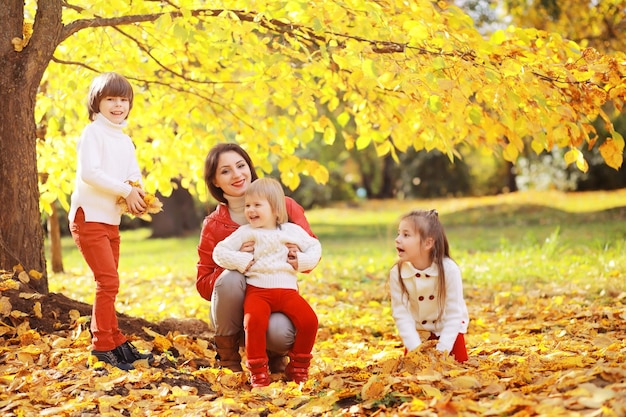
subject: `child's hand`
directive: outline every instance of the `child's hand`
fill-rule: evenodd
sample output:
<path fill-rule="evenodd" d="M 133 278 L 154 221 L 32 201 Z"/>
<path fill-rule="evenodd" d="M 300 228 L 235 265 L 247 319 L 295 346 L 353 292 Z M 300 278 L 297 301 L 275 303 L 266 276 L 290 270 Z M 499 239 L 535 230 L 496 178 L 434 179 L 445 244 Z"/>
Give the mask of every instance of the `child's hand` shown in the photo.
<path fill-rule="evenodd" d="M 133 187 L 129 195 L 125 198 L 127 207 L 129 212 L 134 215 L 138 216 L 143 214 L 147 208 L 147 204 L 144 200 L 145 192 L 141 188 L 133 186 Z"/>
<path fill-rule="evenodd" d="M 254 258 L 253 260 L 251 260 L 243 272 L 245 274 L 251 267 L 255 262 Z"/>
<path fill-rule="evenodd" d="M 117 203 L 120 207 L 120 213 L 129 213 L 137 216 L 141 216 L 147 213 L 154 214 L 159 213 L 162 209 L 163 204 L 155 195 L 147 193 L 142 189 L 140 183 L 136 181 L 135 182 L 129 181 L 128 182 L 133 188 L 126 199 L 120 196 L 117 201 Z M 138 201 L 137 196 L 138 195 L 141 202 Z"/>

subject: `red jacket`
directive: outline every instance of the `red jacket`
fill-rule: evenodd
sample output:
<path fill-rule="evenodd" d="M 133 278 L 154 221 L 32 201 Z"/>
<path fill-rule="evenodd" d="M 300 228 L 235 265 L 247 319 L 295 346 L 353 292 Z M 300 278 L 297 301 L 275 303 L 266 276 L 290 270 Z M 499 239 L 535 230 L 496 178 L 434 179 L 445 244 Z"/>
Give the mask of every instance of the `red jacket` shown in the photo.
<path fill-rule="evenodd" d="M 197 264 L 197 272 L 196 287 L 200 295 L 210 301 L 215 282 L 224 269 L 217 265 L 214 261 L 212 256 L 215 246 L 237 229 L 239 225 L 231 219 L 227 205 L 220 203 L 215 210 L 204 219 L 198 249 L 199 260 Z M 290 222 L 297 224 L 303 228 L 311 236 L 317 238 L 313 233 L 307 220 L 304 213 L 304 209 L 294 200 L 286 196 L 287 213 Z"/>

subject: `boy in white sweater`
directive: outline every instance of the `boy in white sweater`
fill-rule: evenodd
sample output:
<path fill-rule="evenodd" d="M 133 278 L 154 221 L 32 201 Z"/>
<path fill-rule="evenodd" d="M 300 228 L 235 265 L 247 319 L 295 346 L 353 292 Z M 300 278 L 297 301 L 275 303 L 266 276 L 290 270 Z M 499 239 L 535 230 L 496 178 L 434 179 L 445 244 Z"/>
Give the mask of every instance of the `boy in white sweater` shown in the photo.
<path fill-rule="evenodd" d="M 268 359 L 266 352 L 266 335 L 270 313 L 281 312 L 291 320 L 296 330 L 295 340 L 289 355 L 290 361 L 285 370 L 287 378 L 298 383 L 306 381 L 319 321 L 312 308 L 298 292 L 297 273 L 313 269 L 321 258 L 321 246 L 318 240 L 312 237 L 298 225 L 288 222 L 283 189 L 278 181 L 268 178 L 261 178 L 252 183 L 245 194 L 245 214 L 249 224 L 240 227 L 228 237 L 217 244 L 212 255 L 216 263 L 226 269 L 236 270 L 246 275 L 247 281 L 244 303 L 244 324 L 247 361 L 252 387 L 269 386 Z M 241 251 L 242 245 L 254 241 L 254 252 Z"/>
<path fill-rule="evenodd" d="M 70 228 L 74 241 L 95 276 L 96 290 L 91 321 L 92 345 L 91 354 L 101 361 L 125 370 L 135 369 L 132 364 L 137 359 L 152 359 L 152 355 L 140 353 L 119 330 L 115 307 L 115 301 L 119 286 L 118 268 L 120 248 L 119 225 L 121 221 L 121 213 L 116 199 L 123 197 L 130 213 L 137 215 L 143 214 L 147 206 L 143 199 L 145 194 L 142 188 L 132 186 L 130 182 L 141 183 L 141 173 L 136 159 L 135 148 L 130 137 L 123 132 L 133 101 L 133 90 L 127 79 L 116 73 L 102 73 L 91 82 L 88 98 L 88 112 L 91 123 L 84 129 L 77 145 L 78 160 L 75 185 L 69 213 Z"/>

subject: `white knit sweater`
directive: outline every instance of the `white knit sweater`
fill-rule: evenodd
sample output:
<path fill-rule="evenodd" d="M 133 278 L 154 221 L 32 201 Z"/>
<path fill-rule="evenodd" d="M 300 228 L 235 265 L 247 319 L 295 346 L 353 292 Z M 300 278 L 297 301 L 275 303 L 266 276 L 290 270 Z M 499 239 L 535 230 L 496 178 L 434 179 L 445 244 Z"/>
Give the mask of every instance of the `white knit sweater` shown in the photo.
<path fill-rule="evenodd" d="M 236 270 L 245 274 L 250 285 L 262 288 L 276 288 L 297 289 L 297 273 L 314 269 L 321 257 L 321 244 L 298 225 L 291 223 L 283 223 L 276 229 L 268 229 L 254 228 L 249 225 L 244 225 L 240 227 L 228 237 L 217 244 L 213 253 L 213 258 L 216 263 L 225 269 Z M 295 243 L 301 250 L 297 252 L 298 272 L 287 262 L 288 251 L 286 243 Z M 241 244 L 250 241 L 255 241 L 254 253 L 240 252 Z M 245 269 L 254 258 L 254 264 L 246 271 Z"/>
<path fill-rule="evenodd" d="M 77 144 L 77 168 L 74 193 L 72 193 L 69 220 L 73 222 L 77 210 L 81 207 L 85 214 L 85 220 L 89 222 L 97 222 L 114 225 L 119 225 L 121 220 L 121 213 L 116 201 L 119 196 L 126 198 L 130 193 L 133 187 L 124 181 L 141 181 L 141 173 L 136 159 L 135 148 L 130 137 L 123 132 L 126 123 L 117 125 L 111 122 L 99 112 L 93 122 L 86 126 Z"/>

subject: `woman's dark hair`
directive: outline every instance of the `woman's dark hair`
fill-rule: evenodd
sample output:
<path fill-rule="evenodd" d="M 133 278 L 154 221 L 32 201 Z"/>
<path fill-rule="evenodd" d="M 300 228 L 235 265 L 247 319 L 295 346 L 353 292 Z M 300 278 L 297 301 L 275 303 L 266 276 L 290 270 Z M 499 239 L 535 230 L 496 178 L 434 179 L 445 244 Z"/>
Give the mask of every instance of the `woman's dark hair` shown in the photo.
<path fill-rule="evenodd" d="M 129 114 L 133 104 L 134 95 L 132 87 L 128 80 L 124 77 L 114 72 L 106 72 L 97 76 L 91 83 L 87 101 L 88 112 L 90 121 L 93 121 L 96 114 L 100 112 L 99 108 L 101 100 L 106 97 L 126 97 L 129 101 Z"/>
<path fill-rule="evenodd" d="M 210 193 L 217 201 L 228 204 L 224 196 L 223 190 L 215 185 L 214 182 L 219 161 L 221 154 L 228 152 L 235 152 L 240 155 L 249 166 L 251 173 L 251 183 L 258 179 L 258 177 L 253 163 L 247 152 L 237 144 L 233 143 L 220 143 L 211 148 L 205 160 L 204 179 Z"/>

